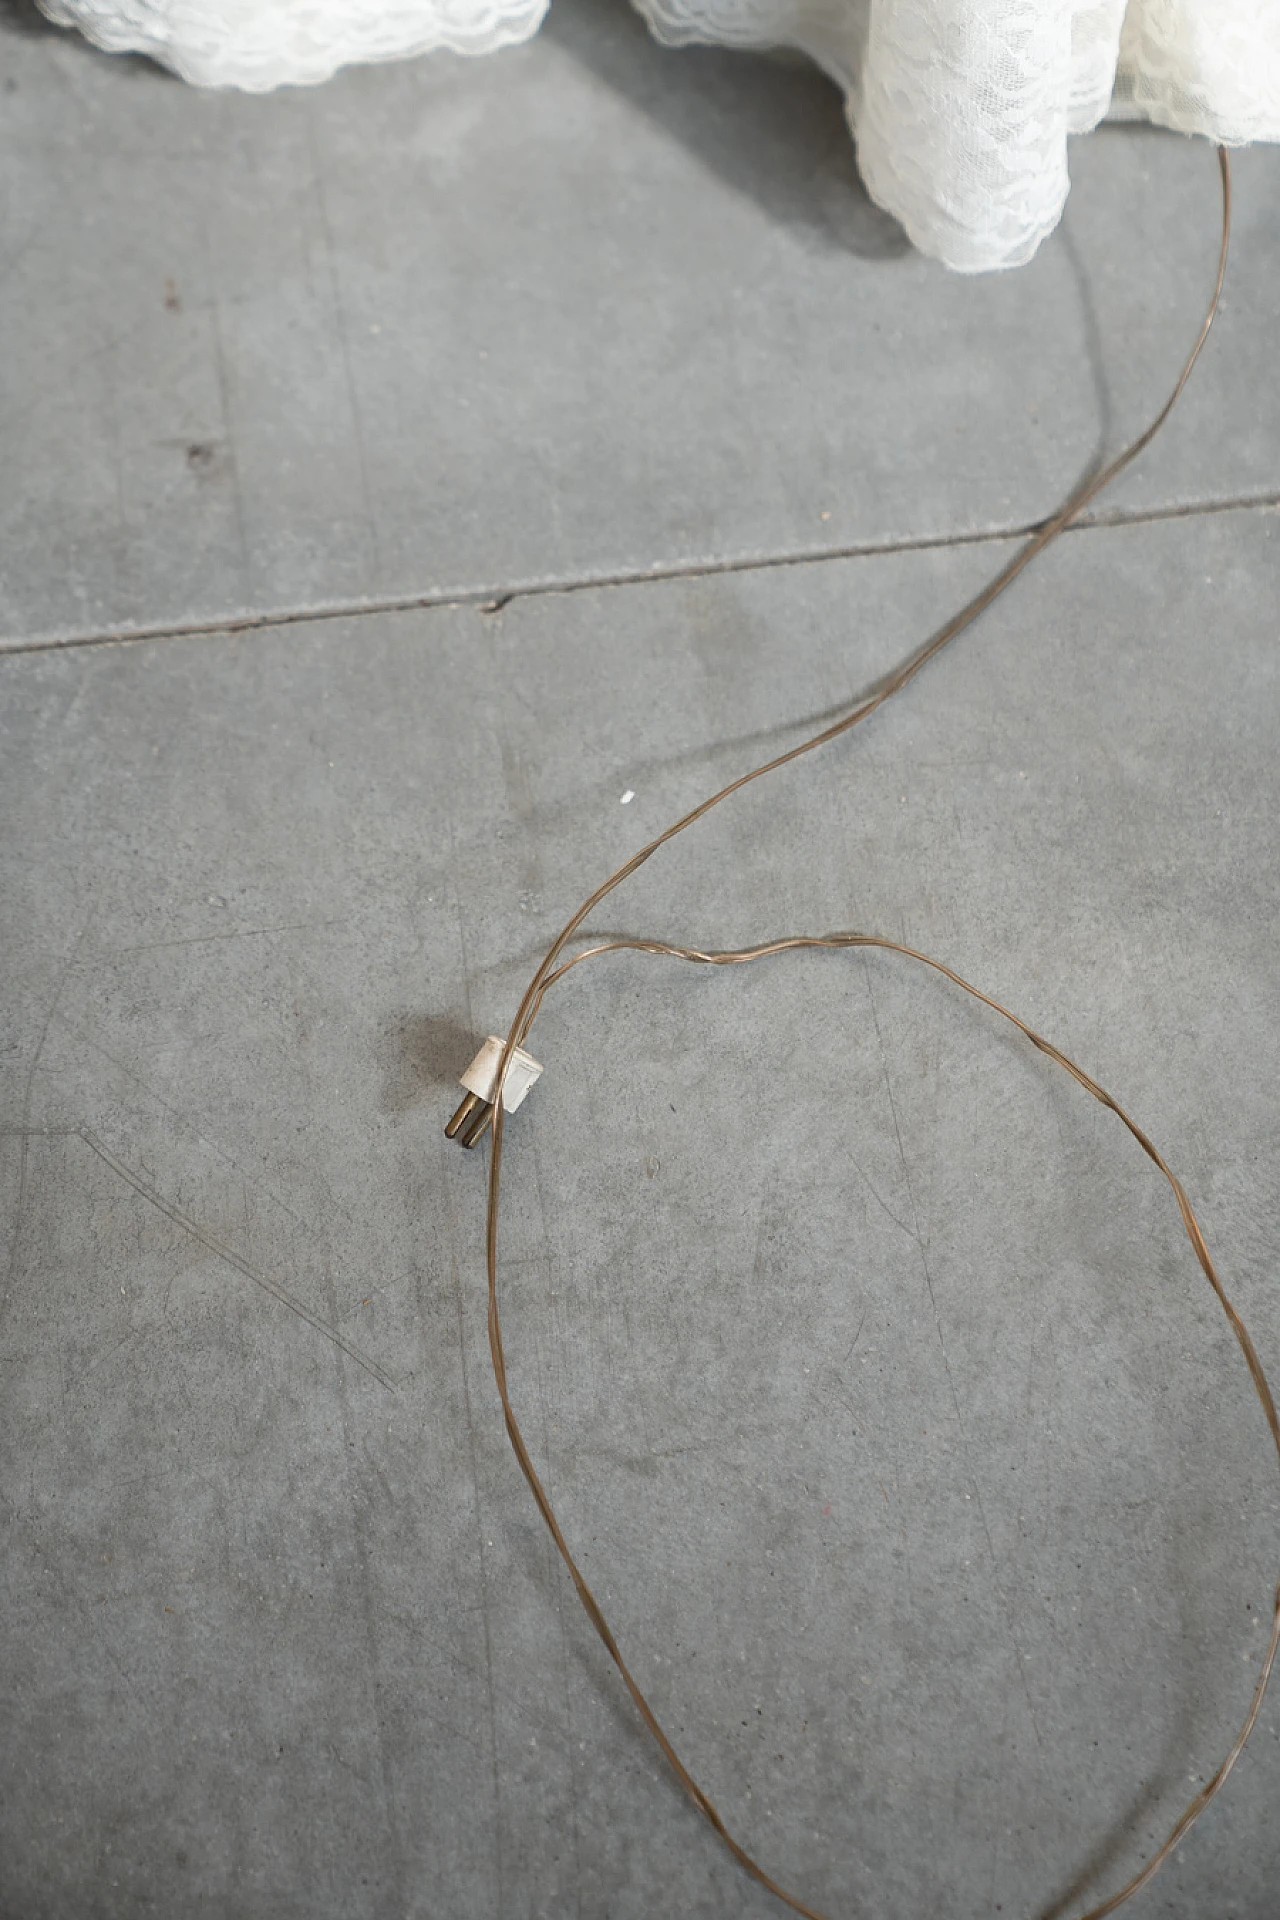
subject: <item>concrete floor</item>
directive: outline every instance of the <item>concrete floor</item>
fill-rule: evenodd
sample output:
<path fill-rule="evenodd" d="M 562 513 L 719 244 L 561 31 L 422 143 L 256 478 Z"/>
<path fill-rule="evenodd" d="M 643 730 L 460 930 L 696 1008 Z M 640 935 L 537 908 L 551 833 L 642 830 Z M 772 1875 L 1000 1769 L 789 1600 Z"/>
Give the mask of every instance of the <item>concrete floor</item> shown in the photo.
<path fill-rule="evenodd" d="M 619 0 L 557 0 L 545 35 L 511 55 L 349 72 L 321 91 L 256 99 L 195 95 L 141 62 L 105 58 L 14 5 L 1 15 L 0 604 L 2 1098 L 0 1914 L 7 1920 L 188 1914 L 239 1920 L 773 1915 L 659 1764 L 555 1560 L 505 1440 L 484 1339 L 483 1164 L 440 1136 L 476 1039 L 502 1027 L 548 938 L 594 882 L 683 807 L 875 680 L 996 569 L 1020 527 L 1159 404 L 1200 318 L 1216 247 L 1216 169 L 1206 147 L 1131 128 L 1076 143 L 1070 220 L 1027 270 L 969 283 L 917 259 L 858 190 L 834 97 L 817 77 L 767 62 L 654 49 Z M 642 1683 L 725 1816 L 785 1884 L 837 1917 L 1073 1916 L 1132 1872 L 1223 1753 L 1249 1699 L 1280 1555 L 1280 1477 L 1244 1367 L 1157 1177 L 1108 1116 L 972 1003 L 887 956 L 811 955 L 716 976 L 624 956 L 577 975 L 547 1005 L 534 1044 L 548 1071 L 509 1132 L 502 1283 L 513 1394 L 563 1520 Z M 1174 423 L 1111 500 L 866 729 L 708 820 L 607 905 L 602 927 L 719 944 L 855 924 L 934 950 L 1062 1043 L 1131 1108 L 1180 1172 L 1265 1364 L 1278 1376 L 1280 728 L 1280 154 L 1238 156 L 1236 245 L 1221 322 Z M 1220 1799 L 1147 1894 L 1133 1920 L 1273 1920 L 1280 1905 L 1280 1699 Z"/>

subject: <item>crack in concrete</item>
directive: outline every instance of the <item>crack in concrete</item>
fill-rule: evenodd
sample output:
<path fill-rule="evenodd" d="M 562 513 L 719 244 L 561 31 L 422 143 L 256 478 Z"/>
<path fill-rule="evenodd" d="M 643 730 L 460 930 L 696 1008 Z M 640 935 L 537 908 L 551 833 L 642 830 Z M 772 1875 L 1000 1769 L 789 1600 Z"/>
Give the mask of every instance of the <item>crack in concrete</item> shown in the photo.
<path fill-rule="evenodd" d="M 500 613 L 516 601 L 547 596 L 823 564 L 835 561 L 993 544 L 1030 537 L 1046 523 L 1040 520 L 993 529 L 875 540 L 769 554 L 655 563 L 651 566 L 471 588 L 446 589 L 204 619 L 49 635 L 38 639 L 0 639 L 0 656 L 158 640 L 226 635 L 394 613 L 468 607 L 490 614 Z M 1199 502 L 1087 514 L 1063 531 L 1070 534 L 1210 516 L 1229 512 L 1280 509 L 1280 491 L 1273 490 Z"/>

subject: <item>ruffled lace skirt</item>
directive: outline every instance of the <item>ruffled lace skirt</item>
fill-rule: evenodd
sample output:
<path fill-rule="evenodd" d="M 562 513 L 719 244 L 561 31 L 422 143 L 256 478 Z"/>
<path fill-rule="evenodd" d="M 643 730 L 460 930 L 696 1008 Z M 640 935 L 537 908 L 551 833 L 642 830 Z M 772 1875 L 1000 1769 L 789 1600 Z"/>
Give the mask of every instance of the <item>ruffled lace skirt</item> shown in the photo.
<path fill-rule="evenodd" d="M 790 47 L 813 57 L 844 90 L 861 172 L 871 196 L 899 220 L 917 246 L 962 272 L 1012 266 L 1027 260 L 1060 217 L 1067 191 L 1067 135 L 1085 131 L 1110 111 L 1231 144 L 1280 138 L 1280 0 L 1037 0 L 633 0 L 659 38 L 671 44 L 707 42 L 742 48 Z M 540 24 L 549 0 L 39 0 L 50 19 L 78 27 L 103 48 L 146 52 L 194 84 L 264 90 L 283 84 L 323 82 L 343 63 L 408 57 L 440 49 L 476 55 L 528 38 Z"/>

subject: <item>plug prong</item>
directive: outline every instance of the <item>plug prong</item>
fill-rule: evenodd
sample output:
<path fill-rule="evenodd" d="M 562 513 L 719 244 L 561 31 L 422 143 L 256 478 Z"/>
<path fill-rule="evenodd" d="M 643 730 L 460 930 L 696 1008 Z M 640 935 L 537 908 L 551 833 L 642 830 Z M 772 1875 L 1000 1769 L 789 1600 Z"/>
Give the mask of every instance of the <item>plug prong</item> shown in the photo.
<path fill-rule="evenodd" d="M 445 1127 L 446 1137 L 459 1139 L 464 1148 L 474 1148 L 492 1121 L 500 1068 L 505 1055 L 507 1063 L 500 1094 L 504 1114 L 511 1114 L 517 1109 L 542 1072 L 542 1066 L 521 1047 L 508 1048 L 508 1042 L 490 1035 L 461 1078 L 465 1097 Z"/>
<path fill-rule="evenodd" d="M 481 1103 L 478 1095 L 472 1092 L 468 1092 L 448 1122 L 444 1131 L 447 1138 L 453 1139 L 471 1117 L 476 1107 Z"/>
<path fill-rule="evenodd" d="M 493 1112 L 493 1105 L 486 1102 L 480 1104 L 480 1110 L 469 1122 L 461 1135 L 461 1143 L 464 1149 L 471 1149 L 478 1143 L 492 1120 Z"/>

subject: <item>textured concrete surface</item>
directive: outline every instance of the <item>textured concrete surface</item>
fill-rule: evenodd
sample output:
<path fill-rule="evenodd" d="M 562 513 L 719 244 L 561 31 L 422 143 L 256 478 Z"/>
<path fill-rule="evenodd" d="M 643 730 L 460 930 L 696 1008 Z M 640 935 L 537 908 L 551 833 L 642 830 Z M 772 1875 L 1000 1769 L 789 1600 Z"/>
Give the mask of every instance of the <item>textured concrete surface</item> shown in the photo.
<path fill-rule="evenodd" d="M 1118 130 L 1078 147 L 1071 231 L 1024 274 L 966 285 L 905 255 L 853 186 L 830 94 L 790 69 L 651 50 L 620 9 L 558 0 L 549 34 L 511 57 L 351 74 L 317 94 L 220 100 L 0 12 L 5 239 L 0 763 L 0 1917 L 39 1920 L 194 1914 L 224 1920 L 767 1920 L 780 1910 L 740 1874 L 657 1761 L 553 1556 L 505 1439 L 484 1340 L 483 1163 L 442 1140 L 459 1073 L 587 888 L 681 809 L 877 679 L 998 567 L 1008 544 L 967 538 L 1025 517 L 1156 401 L 1194 326 L 1213 244 L 1213 162 L 1202 148 Z M 501 1281 L 513 1395 L 572 1542 L 682 1754 L 769 1870 L 831 1916 L 1070 1919 L 1133 1871 L 1225 1749 L 1250 1697 L 1280 1556 L 1280 1478 L 1244 1367 L 1158 1178 L 1113 1121 L 981 1008 L 891 956 L 811 954 L 714 975 L 630 955 L 583 968 L 549 999 L 532 1044 L 548 1070 L 509 1131 Z M 1278 1377 L 1280 522 L 1275 381 L 1275 153 L 1240 156 L 1240 233 L 1224 318 L 1176 423 L 1124 486 L 1125 524 L 1074 533 L 868 727 L 707 820 L 608 903 L 599 927 L 720 944 L 859 925 L 934 951 L 1056 1038 L 1130 1107 L 1179 1171 L 1271 1375 Z M 1150 1920 L 1274 1920 L 1280 1876 L 1280 1705 L 1270 1703 L 1225 1793 L 1132 1913 Z M 307 614 L 535 580 L 565 587 L 480 605 Z M 266 622 L 244 632 L 172 632 L 237 610 Z M 685 568 L 692 576 L 604 586 L 592 574 Z M 65 647 L 126 624 L 157 638 Z"/>
<path fill-rule="evenodd" d="M 993 555 L 966 548 L 519 600 L 497 616 L 466 608 L 9 657 L 2 665 L 8 1047 L 2 1159 L 6 1205 L 3 1896 L 5 1914 L 767 1915 L 654 1759 L 554 1562 L 506 1446 L 483 1345 L 482 1167 L 439 1133 L 474 1038 L 504 1022 L 542 944 L 589 884 L 683 805 L 878 673 L 983 577 Z M 569 1530 L 645 1682 L 725 1811 L 780 1874 L 834 1914 L 1064 1913 L 1137 1862 L 1224 1748 L 1255 1674 L 1280 1532 L 1276 1466 L 1244 1370 L 1158 1179 L 1105 1115 L 967 1002 L 891 959 L 815 955 L 721 976 L 619 958 L 577 975 L 536 1031 L 547 1074 L 512 1127 L 503 1275 L 514 1393 Z M 990 619 L 856 739 L 739 802 L 612 901 L 603 925 L 727 943 L 790 927 L 872 926 L 935 950 L 1042 1025 L 1131 1106 L 1182 1173 L 1266 1362 L 1280 1370 L 1274 1199 L 1277 1183 L 1277 516 L 1246 512 L 1073 536 Z M 1270 1706 L 1236 1778 L 1141 1911 L 1265 1920 L 1280 1882 L 1280 1718 Z"/>
<path fill-rule="evenodd" d="M 0 167 L 6 186 L 0 305 L 0 552 L 0 637 L 23 640 L 455 594 L 1014 528 L 1044 513 L 1107 438 L 1138 428 L 1168 387 L 1206 302 L 1216 248 L 1217 168 L 1205 145 L 1127 127 L 1075 144 L 1070 222 L 1026 271 L 966 281 L 914 256 L 860 192 L 837 94 L 816 74 L 730 54 L 657 49 L 623 0 L 557 0 L 545 32 L 530 46 L 482 61 L 434 60 L 344 73 L 328 87 L 261 98 L 196 94 L 143 62 L 108 58 L 66 33 L 0 31 Z M 1280 495 L 1280 388 L 1248 348 L 1274 333 L 1280 154 L 1264 149 L 1237 156 L 1237 255 L 1214 380 L 1197 383 L 1153 464 L 1124 482 L 1108 510 Z"/>

